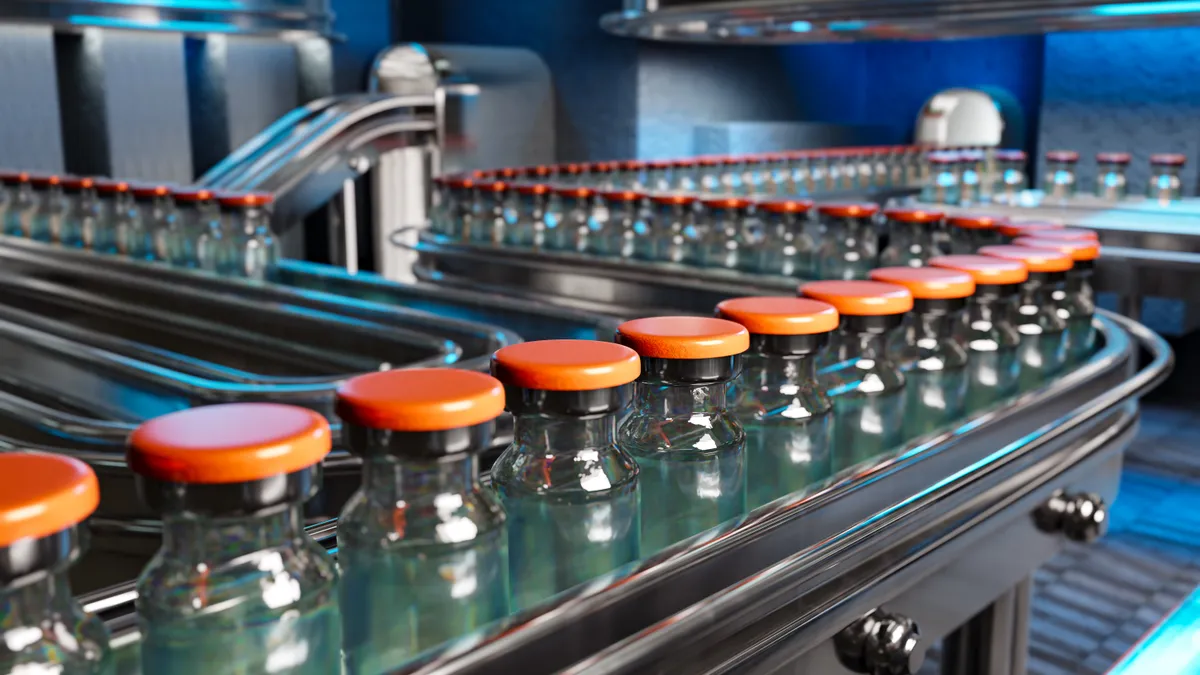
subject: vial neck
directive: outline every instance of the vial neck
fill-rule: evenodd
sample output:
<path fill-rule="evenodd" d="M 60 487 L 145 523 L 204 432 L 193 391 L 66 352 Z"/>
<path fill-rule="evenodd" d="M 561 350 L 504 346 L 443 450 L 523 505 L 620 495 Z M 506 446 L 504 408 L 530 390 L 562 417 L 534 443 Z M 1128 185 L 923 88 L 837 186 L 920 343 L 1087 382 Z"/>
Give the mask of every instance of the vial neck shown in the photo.
<path fill-rule="evenodd" d="M 928 312 L 924 313 L 914 313 L 912 324 L 915 339 L 933 339 L 939 341 L 949 340 L 953 335 L 957 312 Z"/>
<path fill-rule="evenodd" d="M 816 359 L 811 355 L 783 355 L 763 353 L 747 353 L 744 357 L 744 369 L 741 377 L 743 384 L 755 388 L 771 388 L 779 386 L 795 387 L 801 390 L 814 388 L 817 375 Z"/>
<path fill-rule="evenodd" d="M 422 497 L 451 493 L 469 492 L 478 488 L 478 458 L 471 453 L 451 458 L 431 459 L 400 459 L 392 455 L 368 456 L 363 463 L 363 486 L 365 491 L 392 501 L 414 501 Z"/>
<path fill-rule="evenodd" d="M 582 418 L 560 415 L 530 414 L 515 417 L 514 442 L 521 451 L 542 456 L 558 455 L 585 450 L 609 447 L 615 444 L 617 415 L 608 415 L 592 418 Z"/>
<path fill-rule="evenodd" d="M 888 333 L 861 331 L 839 330 L 833 340 L 832 348 L 838 362 L 861 358 L 882 359 L 886 356 L 887 339 Z"/>
<path fill-rule="evenodd" d="M 639 382 L 634 385 L 634 406 L 644 414 L 667 418 L 686 416 L 696 413 L 721 413 L 727 408 L 727 383 L 723 381 L 711 384 L 668 384 L 660 382 Z"/>
<path fill-rule="evenodd" d="M 11 588 L 0 588 L 0 617 L 6 617 L 1 623 L 4 627 L 11 627 L 41 624 L 41 618 L 49 614 L 58 614 L 70 606 L 73 597 L 66 571 L 66 566 L 62 565 L 59 570 L 47 573 L 34 581 Z"/>
<path fill-rule="evenodd" d="M 208 564 L 220 563 L 244 555 L 267 549 L 284 547 L 299 541 L 304 535 L 300 504 L 288 504 L 275 511 L 257 515 L 218 518 L 176 513 L 163 515 L 163 553 L 169 557 L 187 560 L 200 560 Z"/>

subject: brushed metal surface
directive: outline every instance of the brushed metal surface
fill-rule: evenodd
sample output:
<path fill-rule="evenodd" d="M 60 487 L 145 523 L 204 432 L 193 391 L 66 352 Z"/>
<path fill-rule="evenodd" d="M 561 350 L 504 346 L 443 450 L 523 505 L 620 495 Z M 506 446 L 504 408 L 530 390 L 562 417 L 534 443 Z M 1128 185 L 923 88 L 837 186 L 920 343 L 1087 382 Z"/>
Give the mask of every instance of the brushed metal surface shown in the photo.
<path fill-rule="evenodd" d="M 203 0 L 173 0 L 169 3 L 158 0 L 7 0 L 0 4 L 0 21 L 45 24 L 63 28 L 96 27 L 194 33 L 292 34 L 297 33 L 329 33 L 333 19 L 328 0 L 240 0 L 236 2 L 207 2 Z"/>
<path fill-rule="evenodd" d="M 0 93 L 0 121 L 0 165 L 16 168 L 55 172 L 64 170 L 63 142 L 61 138 L 54 38 L 53 31 L 49 27 L 0 25 Z"/>

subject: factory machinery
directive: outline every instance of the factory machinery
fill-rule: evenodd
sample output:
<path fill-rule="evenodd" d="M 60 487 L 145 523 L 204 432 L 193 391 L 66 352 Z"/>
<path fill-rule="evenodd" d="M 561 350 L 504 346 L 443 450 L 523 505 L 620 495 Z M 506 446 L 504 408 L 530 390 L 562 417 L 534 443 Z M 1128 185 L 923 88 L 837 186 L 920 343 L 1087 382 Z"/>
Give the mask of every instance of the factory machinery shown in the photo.
<path fill-rule="evenodd" d="M 917 673 L 934 648 L 946 675 L 1015 675 L 1026 672 L 1032 574 L 1068 544 L 1103 537 L 1126 449 L 1138 430 L 1138 399 L 1169 376 L 1175 360 L 1165 340 L 1136 320 L 1140 299 L 1191 273 L 1193 205 L 1170 184 L 1144 201 L 1113 192 L 1079 198 L 1067 160 L 1043 181 L 1028 181 L 1022 159 L 991 147 L 935 148 L 920 146 L 812 149 L 739 156 L 555 165 L 536 162 L 472 171 L 442 151 L 453 106 L 437 83 L 405 88 L 377 77 L 375 93 L 325 97 L 286 114 L 186 188 L 167 187 L 181 213 L 193 208 L 182 192 L 209 191 L 217 223 L 252 197 L 270 202 L 271 224 L 244 228 L 232 249 L 206 248 L 202 216 L 185 216 L 162 236 L 190 244 L 158 253 L 155 223 L 145 224 L 146 249 L 97 245 L 97 231 L 72 224 L 82 183 L 56 173 L 71 195 L 59 219 L 39 230 L 35 206 L 0 238 L 0 448 L 45 451 L 81 459 L 99 476 L 101 503 L 87 524 L 91 540 L 71 579 L 84 609 L 104 619 L 123 672 L 137 672 L 138 631 L 133 580 L 157 548 L 163 526 L 139 500 L 125 452 L 126 438 L 142 421 L 215 402 L 266 401 L 299 405 L 327 417 L 334 437 L 318 497 L 304 507 L 308 534 L 336 555 L 337 514 L 360 482 L 361 461 L 349 454 L 334 403 L 337 386 L 358 373 L 429 366 L 486 372 L 493 352 L 524 341 L 562 338 L 611 341 L 621 321 L 662 314 L 711 315 L 717 302 L 740 296 L 794 296 L 803 283 L 818 278 L 863 279 L 879 258 L 833 273 L 823 263 L 840 244 L 846 206 L 863 208 L 865 234 L 876 257 L 896 248 L 905 214 L 919 213 L 930 245 L 917 258 L 1006 242 L 1044 226 L 1096 230 L 1103 248 L 1094 268 L 1097 292 L 1117 292 L 1124 314 L 1097 309 L 1091 321 L 1096 345 L 1076 365 L 1041 383 L 700 534 L 421 654 L 394 673 L 861 673 L 872 675 Z M 671 2 L 604 18 L 608 31 L 654 38 L 761 41 L 820 34 L 842 19 L 768 21 L 760 1 L 751 20 L 712 6 Z M 266 256 L 222 269 L 206 251 L 231 251 L 239 262 L 329 204 L 342 266 Z M 378 275 L 355 267 L 361 197 L 354 180 L 370 172 Z M 1081 3 L 1062 3 L 1057 14 L 1035 13 L 1040 29 L 1091 26 Z M 13 173 L 5 192 L 56 190 L 47 172 Z M 855 31 L 881 31 L 892 24 L 924 37 L 929 27 L 900 15 L 862 23 Z M 512 419 L 504 414 L 481 464 L 486 468 L 512 439 Z M 965 36 L 982 30 L 968 13 L 944 19 Z M 987 236 L 953 226 L 956 217 L 987 223 Z M 1004 15 L 1013 32 L 1029 28 L 1017 7 Z"/>

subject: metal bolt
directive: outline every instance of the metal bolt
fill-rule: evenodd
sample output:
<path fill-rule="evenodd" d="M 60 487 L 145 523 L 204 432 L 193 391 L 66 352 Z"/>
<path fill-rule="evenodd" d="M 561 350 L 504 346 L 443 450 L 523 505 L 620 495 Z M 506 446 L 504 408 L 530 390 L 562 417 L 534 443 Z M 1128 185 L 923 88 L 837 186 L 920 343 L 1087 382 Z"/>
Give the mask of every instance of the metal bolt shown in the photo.
<path fill-rule="evenodd" d="M 1107 510 L 1104 500 L 1097 495 L 1088 493 L 1068 494 L 1062 490 L 1058 490 L 1034 513 L 1035 524 L 1043 531 L 1050 533 L 1061 533 L 1072 541 L 1090 543 L 1102 537 L 1107 531 L 1108 525 Z"/>
<path fill-rule="evenodd" d="M 918 625 L 909 618 L 876 610 L 840 631 L 834 638 L 835 650 L 840 662 L 849 670 L 866 675 L 912 675 L 919 670 L 924 656 L 919 649 L 920 635 Z"/>

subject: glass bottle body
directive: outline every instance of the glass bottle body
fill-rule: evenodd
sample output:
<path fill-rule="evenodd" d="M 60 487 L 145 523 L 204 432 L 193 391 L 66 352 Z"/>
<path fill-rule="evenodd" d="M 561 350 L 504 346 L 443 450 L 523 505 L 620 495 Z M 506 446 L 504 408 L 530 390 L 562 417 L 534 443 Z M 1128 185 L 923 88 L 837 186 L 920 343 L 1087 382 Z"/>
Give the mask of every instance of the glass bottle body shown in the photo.
<path fill-rule="evenodd" d="M 453 217 L 451 189 L 444 178 L 434 178 L 433 183 L 433 190 L 429 213 L 429 229 L 432 234 L 443 236 L 451 236 L 453 229 L 452 221 Z"/>
<path fill-rule="evenodd" d="M 1044 185 L 1043 189 L 1047 198 L 1054 200 L 1066 200 L 1075 196 L 1077 186 L 1075 162 L 1048 159 Z"/>
<path fill-rule="evenodd" d="M 1182 182 L 1180 176 L 1182 167 L 1174 165 L 1153 165 L 1148 185 L 1148 197 L 1164 203 L 1182 200 Z"/>
<path fill-rule="evenodd" d="M 962 255 L 973 255 L 982 247 L 1001 243 L 998 231 L 992 228 L 975 228 L 950 226 L 949 231 L 950 235 L 949 240 L 951 254 Z"/>
<path fill-rule="evenodd" d="M 887 317 L 843 316 L 839 329 L 833 333 L 830 346 L 818 361 L 822 385 L 832 398 L 834 407 L 833 470 L 838 471 L 872 458 L 903 443 L 906 380 L 898 365 L 893 361 L 887 348 L 891 333 L 901 323 L 901 316 Z"/>
<path fill-rule="evenodd" d="M 191 244 L 184 241 L 183 225 L 173 199 L 169 196 L 155 196 L 150 212 L 150 227 L 155 259 L 179 266 L 189 266 L 188 255 L 192 248 Z"/>
<path fill-rule="evenodd" d="M 64 220 L 62 243 L 67 246 L 88 248 L 92 248 L 96 239 L 96 233 L 102 226 L 102 221 L 107 215 L 95 189 L 88 187 L 84 187 L 77 193 L 72 201 L 73 210 L 70 216 Z"/>
<path fill-rule="evenodd" d="M 745 432 L 737 418 L 727 407 L 727 382 L 695 384 L 643 376 L 635 385 L 631 412 L 620 425 L 616 443 L 634 457 L 640 469 L 639 482 L 642 525 L 640 545 L 642 555 L 652 555 L 662 549 L 742 515 L 746 507 L 745 480 Z M 643 359 L 643 373 L 657 371 L 646 367 L 647 359 Z"/>
<path fill-rule="evenodd" d="M 8 236 L 29 237 L 31 232 L 34 213 L 38 210 L 38 196 L 29 181 L 20 181 L 12 191 L 11 203 L 5 213 L 4 231 Z"/>
<path fill-rule="evenodd" d="M 112 675 L 112 655 L 109 648 L 109 635 L 104 623 L 97 617 L 85 613 L 71 593 L 65 562 L 60 567 L 46 572 L 38 578 L 0 589 L 0 636 L 0 672 L 13 674 L 94 675 Z"/>
<path fill-rule="evenodd" d="M 136 209 L 131 195 L 124 191 L 113 192 L 106 200 L 107 204 L 104 218 L 98 221 L 91 249 L 105 253 L 121 253 L 119 234 L 121 230 L 119 223 L 136 215 L 130 212 Z"/>
<path fill-rule="evenodd" d="M 450 208 L 451 220 L 448 226 L 448 236 L 452 239 L 458 241 L 474 241 L 477 236 L 475 230 L 479 229 L 483 205 L 482 196 L 478 190 L 472 186 L 457 186 L 452 188 Z"/>
<path fill-rule="evenodd" d="M 819 256 L 820 278 L 840 280 L 866 279 L 872 269 L 878 266 L 878 239 L 874 224 L 870 217 L 839 217 L 825 216 L 826 231 L 823 236 Z"/>
<path fill-rule="evenodd" d="M 709 219 L 705 225 L 702 238 L 699 243 L 700 265 L 704 267 L 727 269 L 738 269 L 743 250 L 741 222 L 745 214 L 744 209 L 735 207 L 727 208 L 713 207 L 709 213 Z"/>
<path fill-rule="evenodd" d="M 516 201 L 517 222 L 507 232 L 505 243 L 510 246 L 521 248 L 541 248 L 545 242 L 546 228 L 545 222 L 547 198 L 545 194 L 532 193 L 528 194 L 522 192 L 513 196 Z"/>
<path fill-rule="evenodd" d="M 809 279 L 816 277 L 817 245 L 808 215 L 804 213 L 768 213 L 764 219 L 764 240 L 761 250 L 759 271 L 768 274 Z"/>
<path fill-rule="evenodd" d="M 732 385 L 734 399 L 732 408 L 744 427 L 746 435 L 745 459 L 748 509 L 752 509 L 820 482 L 832 475 L 833 402 L 818 384 L 815 355 L 782 355 L 752 352 L 743 356 L 745 367 L 743 373 Z"/>
<path fill-rule="evenodd" d="M 1017 298 L 1016 315 L 1017 330 L 1021 335 L 1021 342 L 1018 352 L 1020 364 L 1019 390 L 1025 392 L 1040 386 L 1062 370 L 1066 362 L 1066 321 L 1059 315 L 1057 305 L 1052 296 L 1055 288 L 1060 282 L 1043 273 L 1035 275 L 1031 272 L 1029 281 L 1022 285 Z"/>
<path fill-rule="evenodd" d="M 29 237 L 37 241 L 52 242 L 61 242 L 63 223 L 70 211 L 70 201 L 65 194 L 62 186 L 58 183 L 52 183 L 42 192 L 38 206 L 32 217 L 30 233 Z"/>
<path fill-rule="evenodd" d="M 171 673 L 177 675 L 224 673 L 285 673 L 289 675 L 323 675 L 340 672 L 341 627 L 337 595 L 337 575 L 332 558 L 303 531 L 299 504 L 286 504 L 264 514 L 230 518 L 213 518 L 179 512 L 163 514 L 163 545 L 139 577 L 137 606 L 142 639 L 142 670 L 146 673 Z"/>
<path fill-rule="evenodd" d="M 962 329 L 963 340 L 969 353 L 968 370 L 968 384 L 965 409 L 966 414 L 974 414 L 1018 393 L 1021 364 L 1018 353 L 1022 338 L 1013 320 L 1016 296 L 1013 287 L 980 285 L 969 303 L 963 318 Z"/>
<path fill-rule="evenodd" d="M 465 634 L 509 614 L 507 540 L 504 513 L 492 495 L 479 484 L 477 458 L 470 454 L 421 461 L 382 455 L 363 458 L 363 483 L 343 508 L 338 525 L 338 556 L 341 573 L 340 603 L 347 674 L 371 675 L 392 670 L 418 653 Z"/>
<path fill-rule="evenodd" d="M 507 199 L 505 190 L 494 191 L 489 189 L 479 196 L 480 209 L 471 229 L 472 241 L 478 244 L 499 246 L 505 241 L 508 224 L 508 217 L 509 209 L 506 203 Z"/>
<path fill-rule="evenodd" d="M 922 190 L 921 201 L 929 204 L 955 205 L 959 203 L 961 195 L 961 189 L 959 167 L 956 161 L 950 158 L 939 158 L 933 160 L 930 174 Z"/>
<path fill-rule="evenodd" d="M 223 214 L 222 223 L 223 229 L 218 239 L 224 250 L 217 265 L 217 271 L 222 274 L 255 279 L 265 279 L 280 257 L 279 245 L 271 230 L 269 214 L 265 209 L 258 207 L 238 207 Z"/>
<path fill-rule="evenodd" d="M 667 262 L 682 263 L 688 258 L 686 233 L 693 223 L 694 211 L 691 203 L 670 201 L 656 205 L 652 226 L 654 250 L 653 259 Z"/>
<path fill-rule="evenodd" d="M 1096 308 L 1094 294 L 1090 280 L 1092 273 L 1092 265 L 1090 261 L 1077 261 L 1074 268 L 1066 273 L 1065 281 L 1062 289 L 1056 289 L 1052 293 L 1058 315 L 1066 322 L 1065 336 L 1067 365 L 1077 365 L 1086 361 L 1095 349 L 1095 330 L 1092 323 Z"/>
<path fill-rule="evenodd" d="M 1126 174 L 1127 164 L 1115 162 L 1100 162 L 1098 167 L 1097 186 L 1097 196 L 1108 201 L 1119 201 L 1126 198 L 1128 190 L 1128 184 Z"/>
<path fill-rule="evenodd" d="M 917 301 L 917 307 L 908 315 L 894 337 L 893 358 L 904 372 L 906 397 L 904 417 L 904 439 L 909 440 L 918 438 L 943 428 L 961 419 L 964 415 L 969 384 L 967 351 L 955 335 L 962 319 L 962 301 Z M 921 306 L 935 303 L 940 305 L 936 310 Z"/>
<path fill-rule="evenodd" d="M 603 247 L 597 241 L 603 229 L 603 225 L 596 216 L 591 196 L 563 198 L 563 217 L 556 228 L 556 249 L 581 253 L 600 253 Z"/>
<path fill-rule="evenodd" d="M 605 248 L 606 253 L 615 257 L 649 259 L 653 252 L 653 241 L 641 197 L 635 199 L 626 199 L 609 203 L 609 217 L 604 229 L 607 241 Z"/>
<path fill-rule="evenodd" d="M 1020 194 L 1026 189 L 1027 180 L 1024 159 L 1008 158 L 999 158 L 998 163 L 997 179 L 993 191 L 993 200 L 1004 203 L 1017 203 Z"/>
<path fill-rule="evenodd" d="M 551 413 L 523 413 L 516 416 L 514 441 L 492 468 L 492 481 L 508 516 L 510 576 L 514 609 L 528 608 L 556 594 L 607 573 L 639 558 L 641 526 L 637 462 L 616 443 L 616 413 L 590 419 Z"/>
<path fill-rule="evenodd" d="M 219 206 L 215 199 L 197 201 L 188 209 L 181 211 L 180 216 L 183 220 L 185 236 L 189 239 L 195 267 L 210 271 L 215 271 L 224 233 Z"/>
<path fill-rule="evenodd" d="M 889 223 L 889 237 L 887 245 L 879 256 L 879 266 L 884 267 L 896 266 L 909 267 L 923 267 L 930 258 L 939 254 L 934 239 L 934 230 L 936 223 L 907 222 L 893 219 Z"/>
<path fill-rule="evenodd" d="M 979 203 L 982 197 L 984 162 L 984 153 L 972 151 L 961 155 L 960 183 L 958 204 L 965 206 L 973 205 Z"/>
<path fill-rule="evenodd" d="M 153 251 L 148 222 L 151 206 L 149 201 L 130 199 L 127 204 L 122 204 L 120 209 L 114 213 L 114 222 L 116 233 L 118 253 L 136 259 L 153 259 Z"/>

